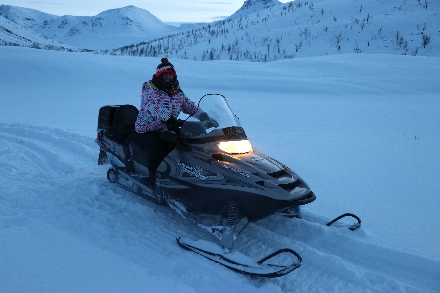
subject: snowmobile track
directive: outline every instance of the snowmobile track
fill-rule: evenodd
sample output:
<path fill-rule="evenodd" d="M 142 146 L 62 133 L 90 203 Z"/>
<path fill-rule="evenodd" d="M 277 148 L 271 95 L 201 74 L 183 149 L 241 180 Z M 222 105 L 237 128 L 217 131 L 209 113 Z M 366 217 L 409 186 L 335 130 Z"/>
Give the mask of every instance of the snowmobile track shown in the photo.
<path fill-rule="evenodd" d="M 368 241 L 361 232 L 353 232 L 347 229 L 335 228 L 325 226 L 326 219 L 321 218 L 322 224 L 309 222 L 303 219 L 292 219 L 280 226 L 279 216 L 274 216 L 265 220 L 250 225 L 248 233 L 259 236 L 260 241 L 280 243 L 284 245 L 292 245 L 301 255 L 303 259 L 303 266 L 295 273 L 301 275 L 308 269 L 328 277 L 334 269 L 344 272 L 350 280 L 355 279 L 375 292 L 386 283 L 390 292 L 399 287 L 406 293 L 407 290 L 417 292 L 436 292 L 438 271 L 433 271 L 434 263 L 421 257 L 377 245 Z M 317 259 L 324 260 L 327 266 L 313 266 Z M 302 215 L 306 218 L 316 218 L 317 216 L 306 212 Z M 321 277 L 317 277 L 316 283 L 322 282 Z M 424 279 L 420 279 L 420 275 L 424 275 Z M 388 255 L 384 260 L 383 255 Z"/>

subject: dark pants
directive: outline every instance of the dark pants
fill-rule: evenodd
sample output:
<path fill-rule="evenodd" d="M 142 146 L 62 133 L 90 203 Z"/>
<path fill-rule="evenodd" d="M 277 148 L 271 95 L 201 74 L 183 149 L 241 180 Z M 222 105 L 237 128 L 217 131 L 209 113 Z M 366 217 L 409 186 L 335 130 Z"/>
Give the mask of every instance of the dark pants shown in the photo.
<path fill-rule="evenodd" d="M 175 145 L 174 143 L 165 142 L 161 140 L 159 131 L 149 131 L 144 133 L 135 133 L 130 137 L 131 145 L 132 143 L 133 158 L 135 161 L 147 167 L 149 171 L 149 180 L 148 184 L 155 184 L 155 173 L 158 167 L 164 158 L 174 149 Z"/>

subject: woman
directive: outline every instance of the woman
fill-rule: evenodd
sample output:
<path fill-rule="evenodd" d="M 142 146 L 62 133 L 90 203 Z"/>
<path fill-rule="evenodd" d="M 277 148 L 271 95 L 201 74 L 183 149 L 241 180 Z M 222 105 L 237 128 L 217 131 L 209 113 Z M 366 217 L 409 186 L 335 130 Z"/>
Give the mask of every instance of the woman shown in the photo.
<path fill-rule="evenodd" d="M 154 188 L 156 182 L 155 173 L 161 162 L 174 147 L 173 143 L 162 141 L 160 137 L 160 132 L 169 130 L 174 131 L 177 135 L 181 134 L 177 118 L 180 112 L 190 115 L 202 121 L 209 121 L 219 125 L 215 120 L 211 118 L 191 101 L 180 88 L 175 69 L 173 65 L 169 62 L 167 58 L 162 58 L 161 63 L 157 66 L 156 71 L 151 80 L 143 84 L 140 110 L 135 125 L 135 130 L 137 134 L 135 139 L 138 147 L 145 151 L 141 155 L 145 157 L 147 167 L 149 171 L 149 177 L 146 184 Z"/>

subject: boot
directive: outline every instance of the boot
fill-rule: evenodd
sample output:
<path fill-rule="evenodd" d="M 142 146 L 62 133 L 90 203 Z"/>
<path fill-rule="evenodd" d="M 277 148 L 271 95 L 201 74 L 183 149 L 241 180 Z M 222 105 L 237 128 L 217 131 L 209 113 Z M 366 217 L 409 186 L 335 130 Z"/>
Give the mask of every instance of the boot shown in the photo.
<path fill-rule="evenodd" d="M 153 190 L 155 185 L 156 185 L 156 178 L 153 174 L 153 176 L 146 177 L 144 180 L 146 186 Z"/>

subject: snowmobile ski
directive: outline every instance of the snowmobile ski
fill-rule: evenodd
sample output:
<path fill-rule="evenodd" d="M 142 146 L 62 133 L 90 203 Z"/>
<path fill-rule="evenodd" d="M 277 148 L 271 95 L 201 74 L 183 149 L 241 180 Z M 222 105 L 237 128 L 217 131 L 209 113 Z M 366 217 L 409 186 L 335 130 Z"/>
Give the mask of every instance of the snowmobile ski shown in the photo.
<path fill-rule="evenodd" d="M 326 226 L 330 226 L 342 219 L 348 217 L 354 218 L 357 222 L 347 227 L 347 228 L 352 231 L 356 230 L 361 227 L 361 220 L 357 215 L 350 213 L 345 213 L 341 215 L 326 223 Z M 289 208 L 276 213 L 276 215 L 278 215 L 290 218 L 301 218 L 301 214 L 298 205 L 297 207 Z M 347 226 L 339 226 L 341 227 L 345 227 Z"/>
<path fill-rule="evenodd" d="M 225 253 L 224 249 L 212 242 L 200 240 L 194 241 L 187 237 L 177 237 L 177 243 L 182 247 L 188 250 L 196 253 L 210 260 L 220 264 L 236 272 L 248 275 L 269 278 L 274 278 L 283 276 L 291 272 L 301 266 L 302 259 L 300 255 L 292 249 L 286 248 L 278 250 L 272 253 L 258 261 L 255 261 L 243 254 L 236 251 Z M 288 265 L 274 264 L 270 263 L 275 257 L 282 254 L 285 254 L 282 259 L 293 258 L 292 262 Z"/>
<path fill-rule="evenodd" d="M 350 213 L 346 213 L 337 217 L 326 224 L 328 226 L 330 226 L 336 222 L 342 219 L 343 218 L 347 217 L 351 217 L 357 220 L 357 223 L 355 223 L 349 226 L 348 229 L 352 231 L 353 231 L 361 227 L 361 221 L 359 217 L 354 214 Z"/>

